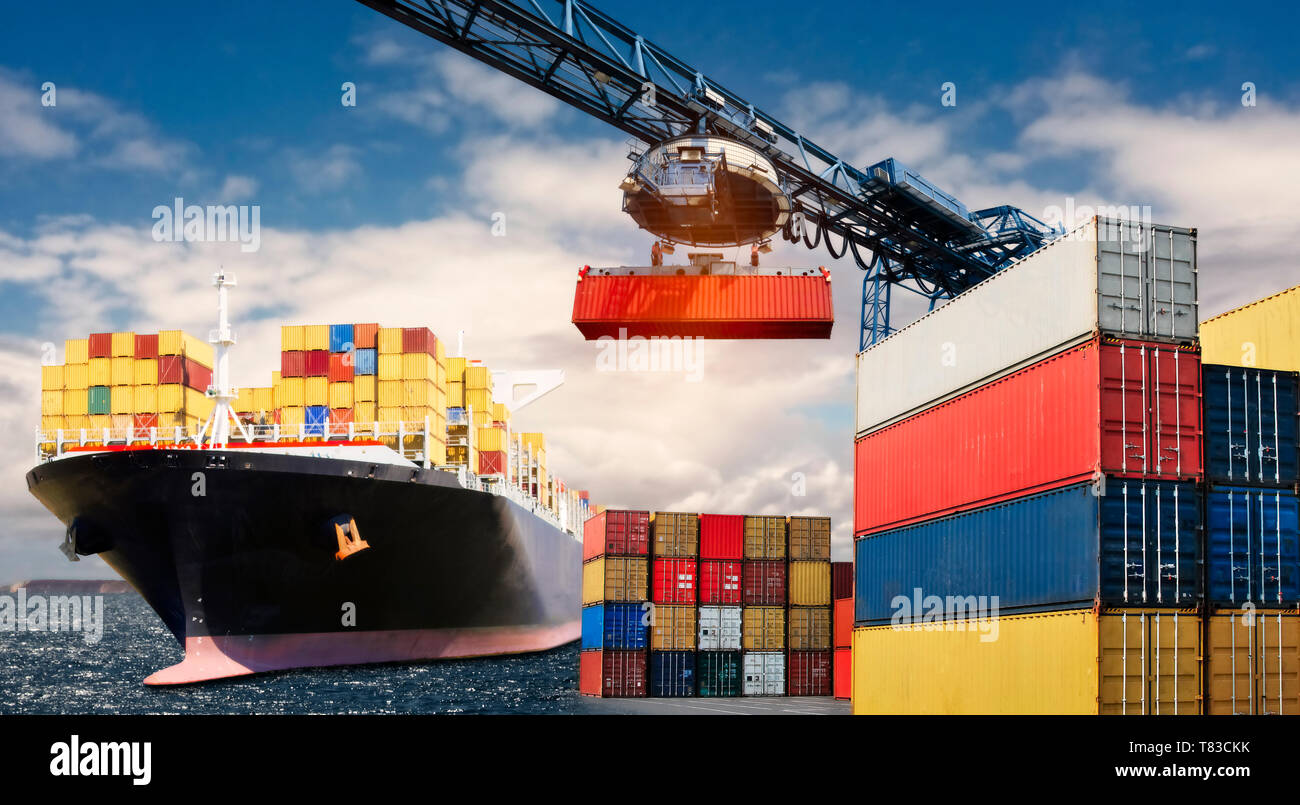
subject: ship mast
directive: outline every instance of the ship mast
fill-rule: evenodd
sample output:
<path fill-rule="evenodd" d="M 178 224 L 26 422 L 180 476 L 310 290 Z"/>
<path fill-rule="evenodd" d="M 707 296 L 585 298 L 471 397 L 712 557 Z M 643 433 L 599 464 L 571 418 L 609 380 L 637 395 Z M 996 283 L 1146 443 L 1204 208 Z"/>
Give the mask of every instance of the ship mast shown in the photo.
<path fill-rule="evenodd" d="M 202 446 L 206 434 L 208 447 L 227 444 L 230 434 L 230 425 L 232 420 L 246 442 L 252 441 L 247 431 L 237 417 L 231 404 L 236 398 L 236 393 L 229 382 L 229 350 L 236 342 L 228 321 L 228 288 L 237 285 L 234 275 L 227 275 L 222 268 L 212 278 L 218 293 L 218 329 L 210 331 L 209 341 L 215 348 L 213 381 L 206 391 L 207 396 L 215 400 L 214 408 L 209 418 L 196 436 L 196 441 Z"/>

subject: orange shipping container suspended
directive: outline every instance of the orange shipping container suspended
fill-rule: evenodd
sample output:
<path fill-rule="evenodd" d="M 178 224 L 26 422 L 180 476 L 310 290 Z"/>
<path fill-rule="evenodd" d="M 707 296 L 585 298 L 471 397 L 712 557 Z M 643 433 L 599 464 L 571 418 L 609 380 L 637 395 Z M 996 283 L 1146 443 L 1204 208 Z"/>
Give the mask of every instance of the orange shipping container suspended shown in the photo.
<path fill-rule="evenodd" d="M 829 339 L 834 321 L 830 275 L 824 269 L 791 275 L 749 274 L 720 275 L 590 274 L 584 269 L 577 284 L 572 320 L 586 339 L 627 336 L 701 337 L 719 339 Z"/>

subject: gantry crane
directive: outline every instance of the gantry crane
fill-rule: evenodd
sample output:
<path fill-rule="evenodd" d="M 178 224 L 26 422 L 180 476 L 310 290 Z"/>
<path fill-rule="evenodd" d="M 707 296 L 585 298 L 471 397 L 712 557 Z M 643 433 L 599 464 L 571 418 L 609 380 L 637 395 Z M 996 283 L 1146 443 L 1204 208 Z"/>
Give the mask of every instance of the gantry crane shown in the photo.
<path fill-rule="evenodd" d="M 849 164 L 684 62 L 587 3 L 575 0 L 358 0 L 392 18 L 617 127 L 651 148 L 687 134 L 714 135 L 739 142 L 770 160 L 790 207 L 779 230 L 783 237 L 815 249 L 821 242 L 835 259 L 849 254 L 864 272 L 859 348 L 864 348 L 890 333 L 890 294 L 894 286 L 927 298 L 930 307 L 967 289 L 1061 233 L 1016 207 L 1002 206 L 972 211 L 955 198 L 890 157 L 863 169 Z"/>

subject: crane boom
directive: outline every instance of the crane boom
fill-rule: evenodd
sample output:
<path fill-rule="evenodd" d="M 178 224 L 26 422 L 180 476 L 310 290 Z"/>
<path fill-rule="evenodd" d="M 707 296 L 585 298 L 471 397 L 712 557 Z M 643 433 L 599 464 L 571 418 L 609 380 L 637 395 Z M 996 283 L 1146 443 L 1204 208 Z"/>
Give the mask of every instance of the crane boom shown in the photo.
<path fill-rule="evenodd" d="M 775 164 L 796 212 L 782 234 L 813 249 L 824 240 L 833 258 L 850 253 L 864 274 L 861 349 L 889 333 L 890 292 L 894 286 L 927 297 L 931 306 L 966 290 L 1060 233 L 1019 209 L 1005 206 L 970 212 L 958 200 L 890 158 L 864 169 L 855 167 L 602 12 L 578 0 L 358 0 L 384 14 L 614 126 L 649 145 L 688 133 L 716 134 L 740 140 L 766 155 Z"/>

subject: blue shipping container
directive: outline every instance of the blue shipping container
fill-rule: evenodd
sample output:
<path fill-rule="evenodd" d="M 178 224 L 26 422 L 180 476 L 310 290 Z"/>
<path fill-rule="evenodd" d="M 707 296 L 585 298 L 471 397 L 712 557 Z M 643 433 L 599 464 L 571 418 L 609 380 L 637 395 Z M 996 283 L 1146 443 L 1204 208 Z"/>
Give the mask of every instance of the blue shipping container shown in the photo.
<path fill-rule="evenodd" d="M 354 350 L 354 328 L 352 324 L 336 324 L 329 327 L 330 353 L 344 353 Z"/>
<path fill-rule="evenodd" d="M 1298 421 L 1297 414 L 1298 394 L 1296 373 L 1206 364 L 1203 371 L 1205 471 L 1211 481 L 1243 485 L 1290 485 L 1300 479 L 1300 459 L 1297 442 Z"/>
<path fill-rule="evenodd" d="M 937 596 L 948 618 L 961 617 L 960 609 L 1011 612 L 1093 603 L 1098 598 L 1106 606 L 1190 606 L 1199 599 L 1200 500 L 1195 483 L 1105 478 L 1103 486 L 1086 482 L 858 539 L 855 545 L 855 622 L 885 624 L 896 614 L 905 619 L 927 617 Z"/>
<path fill-rule="evenodd" d="M 1295 494 L 1284 490 L 1237 487 L 1211 487 L 1206 497 L 1207 560 L 1208 596 L 1213 603 L 1237 606 L 1250 602 L 1258 606 L 1295 608 L 1300 597 L 1300 501 Z"/>
<path fill-rule="evenodd" d="M 372 348 L 362 348 L 355 350 L 354 363 L 354 375 L 377 375 L 377 350 Z"/>
<path fill-rule="evenodd" d="M 695 695 L 695 651 L 667 651 L 655 652 L 651 651 L 650 656 L 650 674 L 649 695 L 655 697 L 686 697 Z"/>
<path fill-rule="evenodd" d="M 329 421 L 329 406 L 307 406 L 305 410 L 305 424 L 303 430 L 304 435 L 308 435 L 321 436 L 325 435 L 325 427 Z"/>
<path fill-rule="evenodd" d="M 582 649 L 643 649 L 647 647 L 647 629 L 645 613 L 640 603 L 606 603 L 587 607 L 582 610 Z"/>

